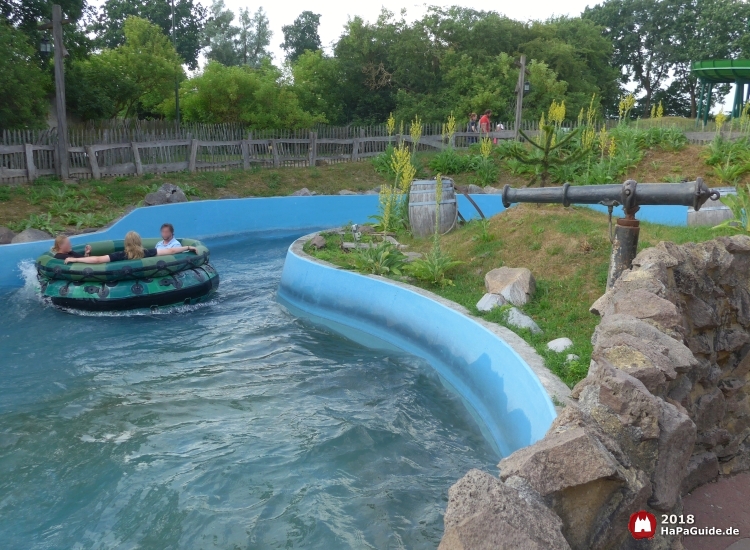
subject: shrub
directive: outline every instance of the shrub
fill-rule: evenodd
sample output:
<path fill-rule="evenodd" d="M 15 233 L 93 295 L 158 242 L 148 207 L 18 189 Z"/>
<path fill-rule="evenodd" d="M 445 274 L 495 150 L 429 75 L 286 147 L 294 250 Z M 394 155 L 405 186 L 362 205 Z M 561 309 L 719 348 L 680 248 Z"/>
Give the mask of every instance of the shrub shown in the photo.
<path fill-rule="evenodd" d="M 353 255 L 353 264 L 358 271 L 379 275 L 401 275 L 401 270 L 405 261 L 405 257 L 395 246 L 388 242 L 382 242 L 377 247 L 359 248 Z"/>

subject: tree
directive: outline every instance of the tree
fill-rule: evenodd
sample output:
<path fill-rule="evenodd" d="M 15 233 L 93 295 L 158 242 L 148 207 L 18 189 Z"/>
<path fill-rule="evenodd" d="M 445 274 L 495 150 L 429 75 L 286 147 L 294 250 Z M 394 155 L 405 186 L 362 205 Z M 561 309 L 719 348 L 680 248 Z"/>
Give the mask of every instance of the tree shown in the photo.
<path fill-rule="evenodd" d="M 207 64 L 203 73 L 183 82 L 180 92 L 181 111 L 184 120 L 209 123 L 241 122 L 258 129 L 277 128 L 308 128 L 325 119 L 304 111 L 300 106 L 296 96 L 291 88 L 279 83 L 281 73 L 266 60 L 259 70 L 247 66 L 237 67 L 227 67 L 213 61 Z M 174 110 L 174 102 L 169 98 L 161 107 L 169 116 Z"/>
<path fill-rule="evenodd" d="M 262 7 L 261 7 L 251 16 L 249 10 L 245 8 L 240 11 L 240 26 L 237 53 L 241 64 L 257 68 L 261 66 L 264 61 L 272 59 L 272 55 L 268 49 L 272 36 L 269 21 Z"/>
<path fill-rule="evenodd" d="M 338 60 L 334 57 L 325 56 L 320 50 L 315 51 L 307 50 L 297 58 L 291 67 L 293 79 L 293 89 L 298 99 L 301 108 L 317 116 L 325 117 L 326 121 L 331 124 L 344 124 L 349 121 L 344 117 L 344 108 L 340 85 L 341 79 L 341 72 Z"/>
<path fill-rule="evenodd" d="M 603 4 L 588 8 L 584 12 L 583 17 L 591 20 L 604 28 L 603 34 L 615 45 L 612 60 L 614 66 L 620 69 L 620 77 L 623 84 L 634 81 L 643 93 L 642 108 L 647 114 L 650 110 L 653 96 L 669 78 L 674 64 L 674 45 L 672 41 L 674 22 L 668 2 L 664 0 L 606 0 Z"/>
<path fill-rule="evenodd" d="M 128 17 L 124 24 L 125 43 L 113 49 L 108 49 L 74 64 L 74 79 L 68 79 L 67 93 L 74 112 L 85 118 L 109 118 L 118 116 L 129 117 L 154 113 L 165 98 L 173 95 L 175 78 L 184 79 L 180 58 L 168 37 L 164 35 L 159 27 L 139 17 Z"/>
<path fill-rule="evenodd" d="M 204 43 L 207 49 L 206 56 L 209 60 L 213 60 L 227 66 L 238 65 L 240 60 L 237 51 L 237 37 L 240 31 L 239 27 L 231 25 L 235 17 L 233 12 L 225 8 L 224 0 L 214 0 L 211 6 L 211 15 L 205 25 L 203 33 Z"/>
<path fill-rule="evenodd" d="M 171 4 L 170 0 L 106 0 L 101 8 L 96 22 L 91 26 L 96 35 L 99 47 L 115 48 L 125 42 L 124 23 L 128 17 L 139 17 L 145 19 L 158 26 L 164 34 L 171 37 L 172 31 Z M 175 0 L 175 30 L 176 50 L 191 70 L 198 66 L 198 57 L 202 47 L 201 38 L 207 11 L 201 4 L 192 0 Z"/>
<path fill-rule="evenodd" d="M 9 129 L 43 126 L 49 105 L 46 99 L 46 88 L 50 83 L 49 79 L 39 67 L 35 59 L 35 49 L 28 43 L 26 34 L 16 29 L 0 18 L 0 97 L 0 128 Z"/>
<path fill-rule="evenodd" d="M 318 31 L 321 15 L 308 11 L 303 11 L 294 21 L 292 25 L 286 25 L 282 26 L 282 30 L 284 37 L 284 42 L 279 46 L 286 51 L 287 60 L 294 62 L 306 51 L 316 51 L 322 48 L 320 37 Z"/>

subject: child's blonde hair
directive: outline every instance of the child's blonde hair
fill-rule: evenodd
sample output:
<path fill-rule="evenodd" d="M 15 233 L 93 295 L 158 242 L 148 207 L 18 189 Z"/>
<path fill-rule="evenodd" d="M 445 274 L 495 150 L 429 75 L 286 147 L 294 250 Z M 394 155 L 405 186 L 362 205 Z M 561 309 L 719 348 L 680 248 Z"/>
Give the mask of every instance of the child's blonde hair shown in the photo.
<path fill-rule="evenodd" d="M 51 249 L 53 253 L 58 253 L 61 245 L 68 239 L 68 236 L 64 235 L 58 235 L 55 239 L 54 243 Z"/>

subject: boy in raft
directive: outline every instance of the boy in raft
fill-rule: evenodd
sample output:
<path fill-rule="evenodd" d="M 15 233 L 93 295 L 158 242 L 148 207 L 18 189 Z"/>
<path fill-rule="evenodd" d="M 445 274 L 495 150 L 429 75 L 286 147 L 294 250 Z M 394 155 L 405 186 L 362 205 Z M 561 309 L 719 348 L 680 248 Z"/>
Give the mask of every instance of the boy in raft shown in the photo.
<path fill-rule="evenodd" d="M 56 259 L 79 258 L 90 256 L 91 246 L 87 244 L 84 253 L 76 252 L 72 250 L 72 245 L 68 236 L 64 235 L 58 235 L 55 240 L 52 251 Z"/>
<path fill-rule="evenodd" d="M 174 248 L 183 246 L 178 240 L 174 238 L 174 226 L 170 223 L 163 223 L 160 229 L 162 240 L 155 245 L 157 250 L 165 248 Z"/>
<path fill-rule="evenodd" d="M 166 255 L 175 254 L 188 251 L 197 252 L 195 246 L 182 246 L 170 248 L 155 249 L 144 249 L 140 235 L 137 232 L 131 231 L 126 234 L 124 242 L 124 250 L 101 256 L 71 257 L 65 258 L 65 263 L 84 263 L 93 264 L 106 263 L 116 261 L 131 260 Z"/>

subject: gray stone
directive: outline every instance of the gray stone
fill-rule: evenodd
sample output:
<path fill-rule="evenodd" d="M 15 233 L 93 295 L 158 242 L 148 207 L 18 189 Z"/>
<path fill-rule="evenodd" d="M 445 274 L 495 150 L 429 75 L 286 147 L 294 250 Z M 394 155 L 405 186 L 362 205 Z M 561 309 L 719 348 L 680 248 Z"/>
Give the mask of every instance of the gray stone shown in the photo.
<path fill-rule="evenodd" d="M 474 184 L 470 184 L 467 188 L 467 192 L 470 194 L 484 194 L 484 189 L 481 187 Z"/>
<path fill-rule="evenodd" d="M 45 232 L 34 228 L 29 228 L 19 233 L 12 238 L 11 243 L 20 243 L 33 242 L 47 240 L 52 239 L 52 236 Z"/>
<path fill-rule="evenodd" d="M 682 318 L 676 306 L 671 302 L 645 289 L 636 289 L 617 293 L 612 300 L 611 311 L 604 312 L 604 314 L 615 313 L 627 314 L 664 329 L 682 329 Z"/>
<path fill-rule="evenodd" d="M 5 226 L 0 226 L 0 245 L 4 244 L 8 244 L 12 242 L 12 240 L 17 234 Z"/>
<path fill-rule="evenodd" d="M 571 549 L 561 532 L 562 522 L 553 512 L 533 498 L 524 498 L 521 492 L 501 482 L 497 478 L 474 468 L 450 488 L 448 504 L 444 519 L 445 531 L 438 550 L 496 550 L 502 548 L 513 548 L 528 550 L 564 550 Z"/>
<path fill-rule="evenodd" d="M 362 193 L 364 195 L 377 195 L 380 193 L 377 191 L 372 190 L 368 190 Z"/>
<path fill-rule="evenodd" d="M 506 300 L 516 306 L 524 306 L 535 292 L 535 279 L 528 268 L 516 268 L 502 267 L 489 271 L 485 276 L 485 289 L 489 293 L 502 295 Z"/>
<path fill-rule="evenodd" d="M 187 197 L 181 188 L 173 184 L 165 183 L 155 192 L 147 194 L 144 200 L 144 205 L 149 206 L 187 202 Z"/>
<path fill-rule="evenodd" d="M 338 192 L 338 195 L 357 195 L 358 193 L 347 190 L 345 189 Z"/>
<path fill-rule="evenodd" d="M 714 480 L 719 475 L 719 468 L 718 459 L 714 453 L 709 452 L 705 452 L 691 456 L 686 469 L 686 474 L 682 482 L 681 489 L 681 493 L 684 495 L 691 492 L 697 487 Z"/>
<path fill-rule="evenodd" d="M 363 234 L 371 234 L 375 232 L 375 228 L 373 226 L 369 225 L 362 225 L 360 226 L 359 227 L 359 232 Z"/>
<path fill-rule="evenodd" d="M 312 247 L 319 250 L 320 249 L 324 248 L 326 245 L 326 240 L 320 235 L 315 235 L 309 242 Z"/>
<path fill-rule="evenodd" d="M 692 453 L 696 437 L 696 427 L 690 417 L 679 411 L 675 406 L 659 399 L 660 410 L 659 423 L 658 456 L 652 478 L 653 492 L 648 504 L 655 509 L 662 511 L 669 511 L 674 507 L 681 493 L 681 487 L 683 478 Z"/>
<path fill-rule="evenodd" d="M 303 188 L 301 189 L 296 191 L 291 194 L 291 196 L 312 196 L 312 193 L 307 188 Z"/>
<path fill-rule="evenodd" d="M 547 343 L 547 348 L 558 353 L 562 353 L 573 345 L 573 342 L 569 338 L 565 337 L 561 337 L 551 341 Z"/>
<path fill-rule="evenodd" d="M 505 298 L 497 294 L 486 293 L 476 304 L 476 308 L 480 311 L 484 312 L 488 312 L 497 307 L 503 306 L 506 302 Z"/>
<path fill-rule="evenodd" d="M 706 431 L 718 427 L 725 414 L 726 406 L 724 395 L 718 388 L 714 388 L 714 390 L 701 396 L 696 402 L 695 419 L 696 425 L 700 431 Z"/>
<path fill-rule="evenodd" d="M 420 253 L 416 252 L 404 252 L 405 260 L 406 263 L 410 263 L 414 261 L 422 258 L 424 256 Z"/>
<path fill-rule="evenodd" d="M 484 189 L 484 193 L 487 194 L 502 194 L 502 189 L 500 189 L 490 186 L 485 186 Z"/>
<path fill-rule="evenodd" d="M 541 328 L 528 316 L 515 307 L 511 307 L 508 311 L 506 320 L 509 324 L 518 328 L 529 329 L 534 334 L 538 334 L 542 333 Z"/>
<path fill-rule="evenodd" d="M 568 354 L 566 357 L 566 362 L 570 362 L 577 361 L 581 358 L 578 355 L 574 354 Z"/>

